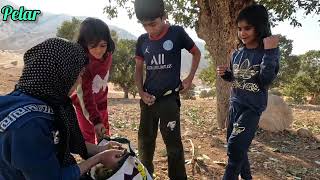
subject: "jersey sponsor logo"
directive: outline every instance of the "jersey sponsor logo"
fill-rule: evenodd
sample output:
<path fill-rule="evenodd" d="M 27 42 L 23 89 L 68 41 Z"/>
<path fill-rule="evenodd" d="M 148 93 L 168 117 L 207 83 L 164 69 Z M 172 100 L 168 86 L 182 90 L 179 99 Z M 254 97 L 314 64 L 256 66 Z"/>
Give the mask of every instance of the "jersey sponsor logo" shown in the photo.
<path fill-rule="evenodd" d="M 150 65 L 147 66 L 147 70 L 155 70 L 170 69 L 172 68 L 172 64 L 166 64 L 165 61 L 165 54 L 157 54 L 159 55 L 155 55 L 152 57 Z"/>
<path fill-rule="evenodd" d="M 161 65 L 165 64 L 164 59 L 165 61 L 165 57 L 164 54 L 158 54 L 158 59 L 156 59 L 156 55 L 155 57 L 154 55 L 151 61 L 151 65 Z"/>
<path fill-rule="evenodd" d="M 167 64 L 169 65 L 161 65 L 151 66 L 147 66 L 147 70 L 158 70 L 167 69 L 171 69 L 172 68 L 172 64 Z"/>

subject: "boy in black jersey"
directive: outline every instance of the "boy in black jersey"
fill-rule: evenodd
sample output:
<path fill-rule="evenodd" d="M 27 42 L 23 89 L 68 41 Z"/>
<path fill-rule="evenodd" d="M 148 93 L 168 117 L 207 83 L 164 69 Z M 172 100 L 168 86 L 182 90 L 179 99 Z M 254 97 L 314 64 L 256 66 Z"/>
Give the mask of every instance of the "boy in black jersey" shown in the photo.
<path fill-rule="evenodd" d="M 136 72 L 135 76 L 137 85 L 141 99 L 140 103 L 141 115 L 138 138 L 138 147 L 141 160 L 151 174 L 154 170 L 152 162 L 155 148 L 155 144 L 158 128 L 158 124 L 160 124 L 160 130 L 167 150 L 169 177 L 173 180 L 182 180 L 187 179 L 185 167 L 183 146 L 181 141 L 180 120 L 180 101 L 179 92 L 186 92 L 190 88 L 199 63 L 201 54 L 198 48 L 182 27 L 178 26 L 171 26 L 165 23 L 164 2 L 161 0 L 135 0 L 135 10 L 137 18 L 142 24 L 147 32 L 139 37 L 136 47 Z M 187 77 L 181 82 L 180 78 L 181 60 L 181 49 L 186 49 L 193 55 L 191 71 Z M 144 63 L 146 66 L 146 75 L 144 83 L 143 81 Z"/>

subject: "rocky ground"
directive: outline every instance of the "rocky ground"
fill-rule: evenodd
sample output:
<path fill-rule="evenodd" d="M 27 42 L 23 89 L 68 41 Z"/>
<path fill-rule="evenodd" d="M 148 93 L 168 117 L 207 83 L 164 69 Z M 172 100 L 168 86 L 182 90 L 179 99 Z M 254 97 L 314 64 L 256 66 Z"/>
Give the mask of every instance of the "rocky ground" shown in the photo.
<path fill-rule="evenodd" d="M 254 179 L 305 179 L 320 180 L 320 143 L 315 138 L 309 137 L 301 137 L 295 131 L 300 128 L 305 128 L 315 136 L 320 136 L 320 108 L 317 106 L 299 105 L 291 105 L 294 117 L 293 129 L 279 133 L 271 133 L 259 129 L 249 151 L 249 157 Z M 226 150 L 225 130 L 217 128 L 216 119 L 216 104 L 214 99 L 198 99 L 196 100 L 182 100 L 181 114 L 182 136 L 185 152 L 185 159 L 190 161 L 186 165 L 188 172 L 189 179 L 221 179 L 227 159 Z M 137 138 L 139 122 L 139 99 L 122 99 L 122 93 L 111 89 L 110 87 L 109 112 L 113 136 L 123 136 L 129 138 L 136 147 L 137 144 Z M 21 73 L 21 55 L 12 55 L 3 51 L 0 55 L 0 94 L 11 92 Z M 158 133 L 156 152 L 154 160 L 156 179 L 163 180 L 168 179 L 166 152 L 165 147 L 161 138 L 161 132 Z"/>

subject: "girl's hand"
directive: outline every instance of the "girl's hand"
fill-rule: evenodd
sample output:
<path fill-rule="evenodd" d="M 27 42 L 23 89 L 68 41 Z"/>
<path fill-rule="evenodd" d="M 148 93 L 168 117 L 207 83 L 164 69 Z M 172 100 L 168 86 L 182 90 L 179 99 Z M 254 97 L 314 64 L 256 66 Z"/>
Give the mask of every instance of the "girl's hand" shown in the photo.
<path fill-rule="evenodd" d="M 102 152 L 98 154 L 99 158 L 99 162 L 104 165 L 107 169 L 112 169 L 116 168 L 119 164 L 118 164 L 125 152 L 124 150 L 117 150 L 111 149 L 113 150 L 107 150 Z"/>
<path fill-rule="evenodd" d="M 116 149 L 118 150 L 122 150 L 126 149 L 122 147 L 122 144 L 114 141 L 109 141 L 106 145 L 102 146 L 98 146 L 98 152 L 102 152 L 106 150 Z"/>
<path fill-rule="evenodd" d="M 225 73 L 229 68 L 229 66 L 227 65 L 221 65 L 217 67 L 217 73 L 220 77 L 221 76 L 225 75 Z"/>
<path fill-rule="evenodd" d="M 122 149 L 122 144 L 115 141 L 109 141 L 106 146 L 107 146 L 108 149 L 117 149 L 122 150 L 123 148 Z"/>
<path fill-rule="evenodd" d="M 279 36 L 277 35 L 272 35 L 274 36 L 270 36 L 263 39 L 264 47 L 264 49 L 273 49 L 278 47 L 279 40 Z"/>
<path fill-rule="evenodd" d="M 103 139 L 106 133 L 106 129 L 102 123 L 100 123 L 94 126 L 96 136 L 98 140 L 99 140 Z"/>

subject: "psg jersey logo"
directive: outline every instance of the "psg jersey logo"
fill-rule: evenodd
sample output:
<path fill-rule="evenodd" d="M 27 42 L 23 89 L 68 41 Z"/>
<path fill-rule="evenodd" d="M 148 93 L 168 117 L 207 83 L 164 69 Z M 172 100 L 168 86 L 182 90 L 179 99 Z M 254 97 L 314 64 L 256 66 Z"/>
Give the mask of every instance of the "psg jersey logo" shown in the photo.
<path fill-rule="evenodd" d="M 166 40 L 163 44 L 163 48 L 168 51 L 172 50 L 173 48 L 173 42 L 170 40 Z"/>

